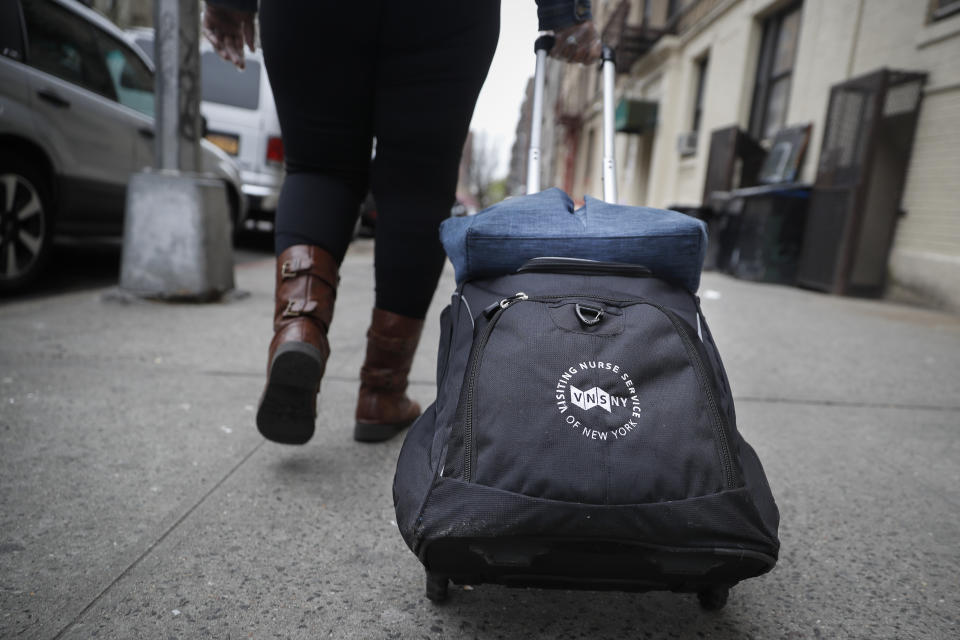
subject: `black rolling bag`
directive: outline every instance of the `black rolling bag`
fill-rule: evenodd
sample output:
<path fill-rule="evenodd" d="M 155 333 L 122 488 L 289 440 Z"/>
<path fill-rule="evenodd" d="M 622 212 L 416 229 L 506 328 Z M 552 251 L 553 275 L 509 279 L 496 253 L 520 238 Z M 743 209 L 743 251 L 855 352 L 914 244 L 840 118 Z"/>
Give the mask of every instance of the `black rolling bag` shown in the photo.
<path fill-rule="evenodd" d="M 412 426 L 400 454 L 394 485 L 397 522 L 403 538 L 427 569 L 427 596 L 436 602 L 446 598 L 449 580 L 459 584 L 500 583 L 505 585 L 636 591 L 663 590 L 698 593 L 703 607 L 714 609 L 724 606 L 730 586 L 772 569 L 779 550 L 777 509 L 757 456 L 738 433 L 732 397 L 721 361 L 695 295 L 655 276 L 642 266 L 561 258 L 537 258 L 526 263 L 517 273 L 463 282 L 442 314 L 437 399 Z"/>

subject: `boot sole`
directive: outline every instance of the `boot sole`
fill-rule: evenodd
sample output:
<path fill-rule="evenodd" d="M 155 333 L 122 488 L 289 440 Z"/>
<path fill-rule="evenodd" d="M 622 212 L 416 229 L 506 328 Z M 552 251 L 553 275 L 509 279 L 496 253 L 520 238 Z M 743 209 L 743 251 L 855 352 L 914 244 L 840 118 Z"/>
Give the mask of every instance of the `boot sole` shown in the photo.
<path fill-rule="evenodd" d="M 372 423 L 356 422 L 354 432 L 354 440 L 361 442 L 380 442 L 388 440 L 396 436 L 412 424 L 417 418 L 411 420 L 397 423 Z"/>
<path fill-rule="evenodd" d="M 283 444 L 303 444 L 309 441 L 315 431 L 317 386 L 322 376 L 325 360 L 319 349 L 305 342 L 289 342 L 279 346 L 272 360 L 267 384 L 260 402 L 256 418 L 258 430 L 266 439 Z"/>

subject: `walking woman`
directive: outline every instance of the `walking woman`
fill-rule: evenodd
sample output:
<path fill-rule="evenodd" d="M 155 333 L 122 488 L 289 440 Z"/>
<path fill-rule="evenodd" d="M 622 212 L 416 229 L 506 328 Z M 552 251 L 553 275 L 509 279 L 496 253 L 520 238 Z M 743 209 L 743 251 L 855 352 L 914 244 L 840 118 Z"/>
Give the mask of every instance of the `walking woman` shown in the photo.
<path fill-rule="evenodd" d="M 459 162 L 473 110 L 497 45 L 500 17 L 500 0 L 419 0 L 415 3 L 390 1 L 260 0 L 260 38 L 279 117 L 285 153 L 286 176 L 276 213 L 275 248 L 277 256 L 274 331 L 268 354 L 267 382 L 257 413 L 257 429 L 270 440 L 291 444 L 305 444 L 314 432 L 317 394 L 330 350 L 326 334 L 333 315 L 340 266 L 352 237 L 361 200 L 371 188 L 378 208 L 375 242 L 375 302 L 360 379 L 354 436 L 359 441 L 381 441 L 393 437 L 417 418 L 421 408 L 406 396 L 407 376 L 445 259 L 437 229 L 454 204 Z M 556 30 L 559 43 L 553 54 L 569 61 L 588 62 L 599 58 L 600 42 L 591 19 L 589 0 L 538 0 L 541 30 Z M 203 31 L 221 56 L 243 68 L 243 43 L 254 49 L 257 0 L 207 0 Z M 370 163 L 374 137 L 377 155 Z"/>

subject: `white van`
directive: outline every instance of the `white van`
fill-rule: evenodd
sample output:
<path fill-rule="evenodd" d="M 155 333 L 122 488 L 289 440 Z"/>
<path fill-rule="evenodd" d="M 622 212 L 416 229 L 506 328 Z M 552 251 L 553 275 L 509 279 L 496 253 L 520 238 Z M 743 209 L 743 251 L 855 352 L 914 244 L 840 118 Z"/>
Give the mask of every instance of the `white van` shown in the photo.
<path fill-rule="evenodd" d="M 248 220 L 273 220 L 283 179 L 283 148 L 278 119 L 271 89 L 260 50 L 253 53 L 245 50 L 246 68 L 242 71 L 219 57 L 205 39 L 201 44 L 201 112 L 207 123 L 207 138 L 231 156 L 240 168 L 243 193 L 247 199 Z M 148 56 L 153 57 L 153 30 L 144 28 L 127 31 L 134 41 Z"/>

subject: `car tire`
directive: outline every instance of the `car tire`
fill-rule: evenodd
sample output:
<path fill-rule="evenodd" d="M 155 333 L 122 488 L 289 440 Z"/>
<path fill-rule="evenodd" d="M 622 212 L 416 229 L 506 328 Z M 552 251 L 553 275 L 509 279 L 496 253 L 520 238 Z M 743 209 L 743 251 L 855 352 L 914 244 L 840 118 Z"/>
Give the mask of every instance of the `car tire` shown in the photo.
<path fill-rule="evenodd" d="M 36 280 L 43 270 L 49 258 L 52 243 L 54 220 L 53 202 L 49 179 L 45 172 L 32 163 L 8 153 L 0 153 L 0 292 L 13 292 L 24 288 Z"/>

